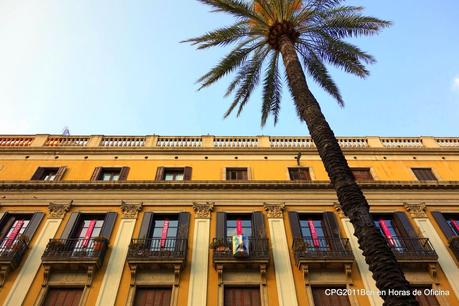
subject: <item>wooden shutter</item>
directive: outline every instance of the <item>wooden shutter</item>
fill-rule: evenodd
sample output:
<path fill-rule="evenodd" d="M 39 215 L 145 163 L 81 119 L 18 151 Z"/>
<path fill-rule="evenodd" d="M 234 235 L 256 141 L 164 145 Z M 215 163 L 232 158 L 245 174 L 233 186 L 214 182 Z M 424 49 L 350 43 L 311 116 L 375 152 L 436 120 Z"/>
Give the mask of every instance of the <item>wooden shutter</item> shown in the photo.
<path fill-rule="evenodd" d="M 447 240 L 449 240 L 456 236 L 448 224 L 444 216 L 441 212 L 437 211 L 433 211 L 432 214 L 432 215 L 436 221 L 444 235 L 446 236 Z"/>
<path fill-rule="evenodd" d="M 222 212 L 217 212 L 217 221 L 216 238 L 218 239 L 222 239 L 226 238 L 226 213 Z"/>
<path fill-rule="evenodd" d="M 80 300 L 83 292 L 83 288 L 56 288 L 50 287 L 47 291 L 46 298 L 43 304 L 45 306 L 54 306 L 58 305 L 73 306 L 77 306 L 80 304 Z"/>
<path fill-rule="evenodd" d="M 314 305 L 321 305 L 346 306 L 350 306 L 350 304 L 349 299 L 347 295 L 329 294 L 325 294 L 327 288 L 328 289 L 332 289 L 329 287 L 315 287 L 315 286 L 311 288 L 314 302 Z M 345 289 L 345 287 L 334 287 L 337 289 Z"/>
<path fill-rule="evenodd" d="M 163 167 L 158 167 L 157 170 L 155 180 L 158 181 L 164 180 L 164 172 L 165 168 Z"/>
<path fill-rule="evenodd" d="M 242 305 L 247 306 L 261 306 L 260 289 L 259 287 L 226 287 L 225 285 L 224 292 L 224 306 L 240 306 Z"/>
<path fill-rule="evenodd" d="M 339 225 L 337 221 L 336 216 L 333 212 L 324 212 L 323 215 L 323 222 L 325 229 L 325 233 L 328 235 L 329 239 L 328 239 L 330 247 L 334 250 L 338 251 L 342 251 L 344 249 L 344 245 L 342 243 L 340 238 L 341 238 L 339 227 Z"/>
<path fill-rule="evenodd" d="M 122 167 L 120 171 L 119 181 L 126 181 L 130 168 L 128 167 Z"/>
<path fill-rule="evenodd" d="M 374 180 L 371 174 L 370 169 L 366 168 L 353 168 L 355 169 L 351 169 L 353 175 L 356 181 L 372 181 Z"/>
<path fill-rule="evenodd" d="M 109 212 L 105 214 L 104 222 L 100 234 L 100 236 L 105 238 L 108 240 L 109 240 L 116 220 L 117 214 L 116 212 Z"/>
<path fill-rule="evenodd" d="M 143 217 L 139 233 L 138 238 L 141 239 L 146 239 L 150 238 L 149 236 L 151 227 L 153 220 L 154 213 L 152 212 L 145 212 L 143 216 Z"/>
<path fill-rule="evenodd" d="M 103 168 L 104 167 L 96 167 L 94 170 L 94 171 L 90 180 L 93 181 L 97 181 L 99 179 L 101 172 Z"/>
<path fill-rule="evenodd" d="M 412 170 L 418 180 L 422 181 L 429 180 L 437 180 L 432 171 L 431 168 L 412 168 Z"/>
<path fill-rule="evenodd" d="M 183 255 L 186 255 L 187 249 L 186 249 L 189 230 L 190 214 L 187 212 L 180 212 L 178 218 L 178 230 L 176 238 L 178 239 L 176 244 L 175 247 L 176 251 L 180 253 L 183 252 Z"/>
<path fill-rule="evenodd" d="M 171 298 L 172 288 L 153 288 L 137 287 L 136 290 L 134 302 L 133 306 L 170 306 L 171 302 Z"/>
<path fill-rule="evenodd" d="M 394 222 L 396 226 L 403 234 L 403 238 L 407 238 L 409 239 L 400 241 L 402 247 L 406 248 L 408 250 L 420 250 L 421 248 L 420 241 L 418 240 L 418 236 L 410 222 L 408 218 L 404 212 L 394 212 Z"/>
<path fill-rule="evenodd" d="M 23 234 L 23 236 L 26 236 L 29 242 L 32 240 L 33 236 L 37 229 L 40 223 L 44 216 L 44 213 L 40 212 L 38 212 L 33 214 L 31 219 L 28 225 Z"/>
<path fill-rule="evenodd" d="M 299 220 L 299 216 L 297 212 L 291 211 L 292 212 L 288 212 L 289 220 L 293 239 L 302 238 L 302 237 Z"/>
<path fill-rule="evenodd" d="M 72 236 L 75 230 L 78 225 L 79 221 L 81 217 L 81 214 L 77 212 L 72 212 L 74 213 L 71 213 L 70 217 L 66 225 L 60 238 L 62 239 L 66 239 L 73 238 Z"/>
<path fill-rule="evenodd" d="M 248 180 L 248 170 L 247 168 L 243 168 L 239 170 L 240 175 L 240 179 L 243 180 Z"/>
<path fill-rule="evenodd" d="M 265 226 L 263 213 L 261 212 L 254 212 L 252 215 L 252 221 L 253 231 L 252 236 L 256 238 L 266 238 Z"/>
<path fill-rule="evenodd" d="M 57 172 L 54 180 L 57 181 L 61 181 L 66 170 L 66 167 L 64 166 L 61 167 L 60 166 Z"/>
<path fill-rule="evenodd" d="M 186 181 L 191 180 L 192 171 L 192 167 L 184 167 L 184 180 Z"/>
<path fill-rule="evenodd" d="M 0 221 L 0 240 L 4 239 L 8 232 L 14 222 L 14 218 L 7 212 L 5 212 L 1 218 Z"/>
<path fill-rule="evenodd" d="M 33 175 L 31 179 L 32 180 L 40 180 L 44 177 L 43 176 L 45 169 L 44 167 L 38 167 L 34 174 Z"/>

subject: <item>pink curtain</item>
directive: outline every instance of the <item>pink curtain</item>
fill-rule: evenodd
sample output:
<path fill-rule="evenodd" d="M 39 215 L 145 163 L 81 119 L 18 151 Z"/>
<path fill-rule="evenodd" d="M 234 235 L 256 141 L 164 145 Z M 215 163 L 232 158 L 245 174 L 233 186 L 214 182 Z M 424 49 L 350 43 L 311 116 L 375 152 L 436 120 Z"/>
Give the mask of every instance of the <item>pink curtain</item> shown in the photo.
<path fill-rule="evenodd" d="M 236 235 L 242 235 L 243 231 L 242 230 L 242 223 L 240 219 L 237 219 L 236 224 Z"/>
<path fill-rule="evenodd" d="M 458 234 L 459 232 L 459 222 L 456 220 L 451 220 L 451 223 L 455 229 Z"/>
<path fill-rule="evenodd" d="M 89 223 L 88 229 L 87 230 L 83 241 L 82 242 L 82 247 L 85 248 L 88 246 L 89 240 L 91 237 L 95 227 L 96 221 L 97 220 L 91 220 Z"/>
<path fill-rule="evenodd" d="M 18 220 L 16 223 L 16 224 L 10 234 L 8 235 L 6 243 L 6 247 L 9 247 L 13 243 L 20 231 L 24 223 L 24 221 L 22 220 Z"/>
<path fill-rule="evenodd" d="M 311 219 L 307 221 L 309 222 L 308 223 L 309 227 L 313 241 L 314 248 L 315 247 L 319 247 L 320 245 L 320 243 L 318 237 L 317 232 L 314 225 L 313 221 Z"/>
<path fill-rule="evenodd" d="M 167 238 L 167 236 L 169 225 L 169 220 L 167 219 L 165 219 L 164 222 L 161 235 L 160 243 L 160 247 L 163 248 L 165 247 L 165 243 Z"/>
<path fill-rule="evenodd" d="M 394 242 L 391 234 L 387 224 L 386 225 L 386 221 L 381 219 L 380 221 L 379 219 L 379 224 L 390 245 L 393 246 L 394 244 Z"/>

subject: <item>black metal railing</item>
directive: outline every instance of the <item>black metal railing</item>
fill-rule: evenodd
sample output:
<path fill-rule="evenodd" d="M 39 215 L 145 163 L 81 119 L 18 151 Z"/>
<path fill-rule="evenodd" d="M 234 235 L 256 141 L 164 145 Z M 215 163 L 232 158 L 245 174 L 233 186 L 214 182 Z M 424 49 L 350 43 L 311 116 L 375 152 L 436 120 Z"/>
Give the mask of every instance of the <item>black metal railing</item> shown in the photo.
<path fill-rule="evenodd" d="M 394 254 L 398 260 L 437 260 L 438 257 L 430 242 L 428 238 L 414 238 L 396 237 L 391 238 L 386 238 L 388 244 Z"/>
<path fill-rule="evenodd" d="M 459 261 L 459 236 L 455 236 L 457 237 L 454 237 L 450 240 L 449 245 L 450 248 L 458 261 Z"/>
<path fill-rule="evenodd" d="M 316 261 L 325 260 L 353 260 L 354 258 L 349 242 L 349 239 L 345 238 L 340 238 L 318 237 L 317 239 L 309 238 L 298 238 L 294 239 L 292 248 L 294 252 L 297 263 L 300 261 L 307 261 L 312 260 Z"/>
<path fill-rule="evenodd" d="M 232 237 L 228 237 L 222 239 L 218 238 L 214 238 L 211 246 L 214 251 L 214 260 L 236 259 L 249 260 L 269 260 L 269 248 L 268 239 L 264 238 L 260 238 L 248 237 L 248 252 L 247 256 L 241 257 L 235 257 L 233 254 L 233 241 Z"/>
<path fill-rule="evenodd" d="M 5 263 L 10 265 L 13 269 L 19 266 L 22 257 L 26 251 L 28 246 L 28 238 L 24 236 L 20 236 L 13 240 L 6 238 L 0 241 L 0 262 Z"/>
<path fill-rule="evenodd" d="M 188 240 L 186 239 L 169 238 L 165 239 L 157 238 L 150 238 L 148 239 L 132 239 L 128 251 L 128 260 L 142 260 L 146 261 L 151 260 L 172 260 L 176 259 L 181 260 L 185 259 L 186 256 Z"/>
<path fill-rule="evenodd" d="M 94 262 L 100 266 L 101 266 L 108 247 L 108 240 L 105 238 L 97 237 L 88 239 L 84 238 L 58 239 L 50 239 L 42 256 L 42 262 Z"/>

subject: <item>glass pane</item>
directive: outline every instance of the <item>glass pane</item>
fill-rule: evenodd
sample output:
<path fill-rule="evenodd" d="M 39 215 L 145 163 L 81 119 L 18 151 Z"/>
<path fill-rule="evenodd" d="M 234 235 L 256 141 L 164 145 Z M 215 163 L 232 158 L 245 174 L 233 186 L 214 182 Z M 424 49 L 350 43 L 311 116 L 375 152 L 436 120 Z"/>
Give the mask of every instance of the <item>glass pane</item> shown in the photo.
<path fill-rule="evenodd" d="M 168 230 L 167 237 L 174 238 L 172 237 L 176 237 L 177 233 L 177 228 L 169 228 Z"/>

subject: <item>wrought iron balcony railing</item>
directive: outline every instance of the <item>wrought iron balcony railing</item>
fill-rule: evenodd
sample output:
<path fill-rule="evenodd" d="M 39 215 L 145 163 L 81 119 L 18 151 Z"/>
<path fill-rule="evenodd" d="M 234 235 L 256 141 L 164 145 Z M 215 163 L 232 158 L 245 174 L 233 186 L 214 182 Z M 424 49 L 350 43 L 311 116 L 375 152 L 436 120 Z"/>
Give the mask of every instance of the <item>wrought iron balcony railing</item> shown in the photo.
<path fill-rule="evenodd" d="M 151 238 L 147 239 L 132 239 L 129 246 L 127 258 L 128 262 L 161 262 L 180 261 L 184 261 L 186 257 L 188 240 L 186 239 L 169 238 L 165 239 L 157 238 Z"/>
<path fill-rule="evenodd" d="M 304 262 L 324 262 L 328 261 L 341 262 L 352 262 L 354 258 L 349 242 L 349 239 L 345 238 L 340 238 L 318 237 L 317 239 L 309 238 L 298 238 L 293 240 L 293 250 L 297 264 Z"/>
<path fill-rule="evenodd" d="M 214 238 L 211 246 L 214 249 L 213 256 L 214 263 L 222 262 L 235 261 L 257 261 L 265 262 L 269 261 L 269 248 L 268 239 L 262 238 L 248 237 L 248 252 L 247 256 L 241 257 L 235 257 L 233 254 L 233 246 L 232 237 L 228 237 L 223 239 Z"/>
<path fill-rule="evenodd" d="M 50 239 L 50 240 L 42 256 L 42 262 L 46 264 L 57 264 L 66 263 L 70 264 L 74 263 L 83 264 L 94 264 L 99 268 L 102 266 L 103 260 L 108 247 L 108 240 L 105 238 L 98 237 L 89 239 L 83 238 L 61 239 Z"/>
<path fill-rule="evenodd" d="M 389 239 L 386 238 L 388 244 L 394 254 L 398 260 L 405 261 L 435 261 L 439 258 L 432 246 L 428 238 L 412 238 L 398 237 L 394 237 Z"/>
<path fill-rule="evenodd" d="M 8 266 L 12 270 L 18 267 L 23 256 L 27 249 L 28 245 L 28 238 L 24 236 L 20 236 L 13 240 L 6 238 L 0 241 L 0 264 Z"/>
<path fill-rule="evenodd" d="M 457 237 L 454 237 L 450 240 L 449 245 L 450 248 L 458 261 L 459 261 L 459 236 L 455 236 Z"/>

